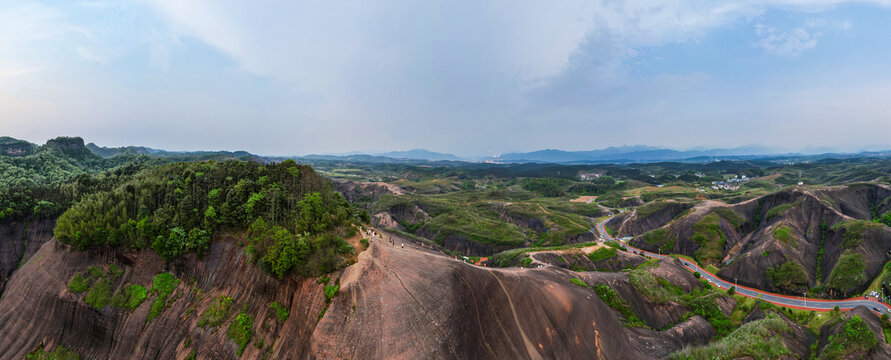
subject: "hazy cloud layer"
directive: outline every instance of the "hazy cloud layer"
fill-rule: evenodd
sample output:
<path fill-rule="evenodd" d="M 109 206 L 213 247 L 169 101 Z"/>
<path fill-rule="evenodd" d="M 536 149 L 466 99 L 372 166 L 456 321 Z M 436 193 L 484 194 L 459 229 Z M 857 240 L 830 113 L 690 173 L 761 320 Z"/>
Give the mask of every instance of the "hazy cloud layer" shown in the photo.
<path fill-rule="evenodd" d="M 10 0 L 0 7 L 0 133 L 41 141 L 59 134 L 81 135 L 104 145 L 140 144 L 171 149 L 243 149 L 259 153 L 296 154 L 358 150 L 387 150 L 420 147 L 466 155 L 546 148 L 583 149 L 638 143 L 673 147 L 763 145 L 786 148 L 829 146 L 851 149 L 871 144 L 888 145 L 890 103 L 882 91 L 890 86 L 888 1 L 565 1 L 549 3 L 534 1 L 455 2 L 451 1 L 309 2 L 267 1 L 260 4 L 233 0 L 44 2 Z"/>

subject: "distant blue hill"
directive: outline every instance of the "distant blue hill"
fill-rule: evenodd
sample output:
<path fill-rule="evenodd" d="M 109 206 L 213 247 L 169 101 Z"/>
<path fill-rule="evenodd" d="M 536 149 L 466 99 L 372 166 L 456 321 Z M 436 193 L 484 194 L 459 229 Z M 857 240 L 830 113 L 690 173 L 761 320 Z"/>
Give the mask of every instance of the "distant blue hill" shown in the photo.
<path fill-rule="evenodd" d="M 425 149 L 411 149 L 413 150 L 401 151 L 393 151 L 384 153 L 374 154 L 377 156 L 398 159 L 424 160 L 435 161 L 459 161 L 466 160 L 451 154 L 433 152 Z"/>
<path fill-rule="evenodd" d="M 599 150 L 581 151 L 567 151 L 551 149 L 522 153 L 509 153 L 492 159 L 501 162 L 576 163 L 590 162 L 594 163 L 615 162 L 619 163 L 632 162 L 645 162 L 676 161 L 694 158 L 723 157 L 734 156 L 749 156 L 753 155 L 766 156 L 775 155 L 769 149 L 751 146 L 728 149 L 711 149 L 682 151 L 638 145 L 634 146 L 611 147 Z"/>

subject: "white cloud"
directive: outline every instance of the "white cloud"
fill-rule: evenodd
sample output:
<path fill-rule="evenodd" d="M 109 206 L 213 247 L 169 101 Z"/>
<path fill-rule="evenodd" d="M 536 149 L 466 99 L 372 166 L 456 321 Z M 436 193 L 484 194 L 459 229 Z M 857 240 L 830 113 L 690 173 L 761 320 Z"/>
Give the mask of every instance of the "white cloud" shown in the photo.
<path fill-rule="evenodd" d="M 802 28 L 796 28 L 789 31 L 778 31 L 772 27 L 761 24 L 757 24 L 755 28 L 757 34 L 760 38 L 754 45 L 768 53 L 789 57 L 794 57 L 799 55 L 804 51 L 812 49 L 817 45 L 818 39 L 822 36 L 821 32 L 810 33 Z"/>

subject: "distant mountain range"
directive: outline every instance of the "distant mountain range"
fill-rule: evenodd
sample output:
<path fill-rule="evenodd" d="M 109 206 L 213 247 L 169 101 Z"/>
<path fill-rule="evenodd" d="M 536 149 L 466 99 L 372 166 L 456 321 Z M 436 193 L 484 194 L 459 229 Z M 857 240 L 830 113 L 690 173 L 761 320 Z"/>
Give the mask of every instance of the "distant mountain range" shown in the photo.
<path fill-rule="evenodd" d="M 423 149 L 366 154 L 356 152 L 324 155 L 315 154 L 302 156 L 260 156 L 244 151 L 171 151 L 139 146 L 113 147 L 101 147 L 93 143 L 77 146 L 70 145 L 68 140 L 75 140 L 80 144 L 84 143 L 78 138 L 57 138 L 47 142 L 68 148 L 82 148 L 102 157 L 108 158 L 120 155 L 144 155 L 173 158 L 169 160 L 179 161 L 183 160 L 236 159 L 270 162 L 281 161 L 289 159 L 312 161 L 332 161 L 382 163 L 464 162 L 515 163 L 594 164 L 616 164 L 662 162 L 670 161 L 679 162 L 706 162 L 720 160 L 774 160 L 778 161 L 813 160 L 828 158 L 874 157 L 891 156 L 891 151 L 877 151 L 850 153 L 827 152 L 819 154 L 784 153 L 761 146 L 749 146 L 724 149 L 696 149 L 683 151 L 642 145 L 610 147 L 598 150 L 578 151 L 570 151 L 551 149 L 528 152 L 509 153 L 493 157 L 464 158 L 452 154 L 435 152 Z M 6 137 L 0 137 L 0 155 L 13 156 L 26 156 L 35 152 L 39 147 L 27 141 Z"/>
<path fill-rule="evenodd" d="M 592 163 L 615 162 L 622 163 L 639 162 L 675 161 L 705 157 L 724 157 L 757 155 L 764 156 L 778 155 L 766 148 L 753 146 L 728 149 L 714 149 L 682 151 L 638 145 L 633 146 L 609 147 L 601 150 L 579 151 L 567 151 L 550 149 L 523 153 L 508 153 L 492 159 L 496 161 L 513 163 L 522 162 L 557 163 Z"/>

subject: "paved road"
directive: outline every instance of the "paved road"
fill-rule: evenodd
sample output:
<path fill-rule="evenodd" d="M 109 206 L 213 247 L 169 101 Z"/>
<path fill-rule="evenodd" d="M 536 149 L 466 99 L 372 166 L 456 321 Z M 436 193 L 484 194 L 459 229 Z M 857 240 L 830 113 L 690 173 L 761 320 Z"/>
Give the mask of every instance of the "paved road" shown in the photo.
<path fill-rule="evenodd" d="M 829 300 L 813 299 L 777 294 L 742 286 L 736 286 L 736 293 L 747 297 L 759 299 L 778 305 L 806 310 L 823 311 L 831 311 L 837 306 L 842 310 L 849 310 L 857 306 L 863 306 L 878 314 L 886 312 L 891 316 L 891 307 L 872 298 L 868 299 L 861 297 L 842 300 Z M 678 258 L 689 271 L 699 272 L 701 276 L 719 288 L 727 289 L 734 285 L 701 268 L 695 264 L 683 258 Z M 619 241 L 627 248 L 651 258 L 663 259 L 669 256 L 649 252 L 635 248 L 620 239 L 613 238 L 605 229 L 605 225 L 612 217 L 599 222 L 596 226 L 598 231 L 605 239 Z"/>

